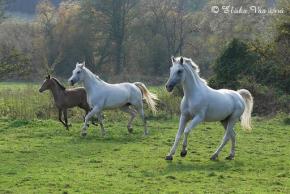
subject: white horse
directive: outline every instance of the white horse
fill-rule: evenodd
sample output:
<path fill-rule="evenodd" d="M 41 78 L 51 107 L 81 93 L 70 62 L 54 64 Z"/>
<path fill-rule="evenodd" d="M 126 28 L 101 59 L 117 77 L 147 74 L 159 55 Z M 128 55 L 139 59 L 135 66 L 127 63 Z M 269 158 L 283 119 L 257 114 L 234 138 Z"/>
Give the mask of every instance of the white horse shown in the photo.
<path fill-rule="evenodd" d="M 200 123 L 204 121 L 221 121 L 225 129 L 225 134 L 220 145 L 210 159 L 212 160 L 216 160 L 220 152 L 230 138 L 232 143 L 230 155 L 226 159 L 232 160 L 235 155 L 235 142 L 236 144 L 234 126 L 235 124 L 240 118 L 242 127 L 248 130 L 251 130 L 251 114 L 253 106 L 253 98 L 251 94 L 248 90 L 243 89 L 236 91 L 224 89 L 216 90 L 209 87 L 205 81 L 199 75 L 199 68 L 191 59 L 183 57 L 176 58 L 172 57 L 172 65 L 170 69 L 170 76 L 166 84 L 167 92 L 171 92 L 176 84 L 181 83 L 184 92 L 184 96 L 180 105 L 181 113 L 179 127 L 173 146 L 165 159 L 168 160 L 173 160 L 173 156 L 175 153 L 182 134 L 184 134 L 183 148 L 181 152 L 181 157 L 185 157 L 187 153 L 187 140 L 189 132 Z M 186 127 L 187 121 L 190 121 L 188 125 Z"/>
<path fill-rule="evenodd" d="M 84 62 L 80 64 L 78 62 L 75 69 L 73 70 L 71 78 L 68 80 L 71 85 L 73 85 L 78 82 L 83 82 L 87 93 L 87 100 L 92 110 L 86 115 L 84 124 L 82 130 L 81 135 L 86 137 L 89 119 L 94 115 L 97 115 L 101 128 L 102 135 L 105 135 L 105 130 L 103 126 L 101 113 L 103 109 L 110 109 L 119 108 L 123 111 L 131 115 L 127 127 L 130 134 L 133 130 L 131 125 L 133 120 L 138 112 L 140 114 L 144 124 L 144 134 L 147 135 L 148 133 L 146 121 L 143 108 L 143 97 L 144 97 L 150 108 L 156 114 L 156 100 L 158 100 L 157 96 L 149 91 L 144 84 L 139 82 L 133 83 L 129 83 L 109 84 L 102 80 L 85 67 L 85 63 Z"/>

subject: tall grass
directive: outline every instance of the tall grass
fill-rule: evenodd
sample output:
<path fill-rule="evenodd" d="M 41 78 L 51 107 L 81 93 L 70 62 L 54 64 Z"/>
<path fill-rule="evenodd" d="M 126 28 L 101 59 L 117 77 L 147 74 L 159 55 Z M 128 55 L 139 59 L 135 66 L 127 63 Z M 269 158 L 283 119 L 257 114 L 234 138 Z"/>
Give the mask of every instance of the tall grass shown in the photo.
<path fill-rule="evenodd" d="M 58 118 L 58 111 L 54 104 L 53 98 L 49 90 L 39 94 L 39 90 L 40 85 L 36 84 L 28 83 L 0 83 L 0 116 L 9 118 L 14 119 L 54 119 Z M 77 108 L 69 110 L 69 116 L 75 119 L 82 119 L 85 112 Z"/>
<path fill-rule="evenodd" d="M 35 84 L 27 84 L 5 83 L 0 84 L 0 113 L 2 117 L 23 119 L 44 118 L 44 119 L 51 118 L 55 113 L 53 104 L 49 94 L 48 93 L 44 94 L 40 94 L 38 91 L 38 86 Z"/>
<path fill-rule="evenodd" d="M 40 84 L 30 83 L 9 83 L 0 83 L 0 117 L 4 117 L 14 119 L 24 119 L 28 120 L 33 119 L 58 119 L 58 112 L 54 104 L 53 98 L 50 92 L 46 91 L 42 93 L 39 93 Z M 157 116 L 153 116 L 146 104 L 145 109 L 146 115 L 151 119 L 158 118 L 170 118 L 174 115 L 179 113 L 179 106 L 181 98 L 177 95 L 171 94 L 165 91 L 164 87 L 149 87 L 149 90 L 157 94 L 160 100 L 158 104 L 158 112 Z M 116 121 L 124 119 L 128 115 L 116 110 L 105 111 L 105 120 L 111 120 Z M 74 108 L 69 110 L 68 115 L 70 120 L 82 121 L 84 113 L 84 111 L 78 108 Z"/>

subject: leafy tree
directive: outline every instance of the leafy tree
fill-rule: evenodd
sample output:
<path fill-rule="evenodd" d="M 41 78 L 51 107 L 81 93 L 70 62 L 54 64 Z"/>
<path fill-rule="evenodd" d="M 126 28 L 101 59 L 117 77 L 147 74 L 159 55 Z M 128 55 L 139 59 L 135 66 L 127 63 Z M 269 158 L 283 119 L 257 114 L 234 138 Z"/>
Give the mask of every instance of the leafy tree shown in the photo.
<path fill-rule="evenodd" d="M 95 8 L 92 11 L 96 12 L 95 17 L 96 15 L 99 19 L 96 20 L 99 28 L 99 38 L 102 39 L 103 44 L 99 46 L 98 52 L 100 55 L 99 65 L 102 65 L 106 60 L 114 64 L 114 73 L 117 74 L 121 73 L 124 69 L 125 65 L 125 50 L 124 46 L 127 38 L 128 32 L 128 26 L 132 18 L 130 14 L 132 10 L 138 2 L 138 0 L 91 0 L 81 4 L 84 6 L 91 5 Z"/>
<path fill-rule="evenodd" d="M 3 50 L 1 51 L 2 55 L 2 57 L 0 60 L 0 75 L 1 79 L 6 78 L 12 77 L 16 78 L 20 76 L 21 77 L 26 77 L 31 71 L 29 63 L 30 63 L 30 60 L 28 56 L 22 53 L 18 50 L 14 48 L 10 50 Z"/>
<path fill-rule="evenodd" d="M 61 55 L 62 54 L 58 52 L 57 48 L 57 42 L 54 35 L 54 30 L 56 23 L 56 9 L 50 0 L 42 0 L 37 6 L 37 13 L 38 23 L 40 27 L 40 31 L 43 45 L 42 46 L 41 50 L 44 52 L 43 56 L 45 60 L 45 63 L 48 69 L 53 70 L 56 65 L 59 61 L 59 59 Z"/>
<path fill-rule="evenodd" d="M 215 87 L 227 87 L 235 89 L 239 87 L 238 81 L 239 77 L 243 75 L 250 74 L 253 70 L 253 64 L 255 64 L 258 59 L 257 55 L 249 50 L 249 46 L 243 41 L 237 39 L 233 39 L 228 45 L 217 60 L 213 68 L 215 74 L 214 79 L 211 80 L 211 84 Z"/>

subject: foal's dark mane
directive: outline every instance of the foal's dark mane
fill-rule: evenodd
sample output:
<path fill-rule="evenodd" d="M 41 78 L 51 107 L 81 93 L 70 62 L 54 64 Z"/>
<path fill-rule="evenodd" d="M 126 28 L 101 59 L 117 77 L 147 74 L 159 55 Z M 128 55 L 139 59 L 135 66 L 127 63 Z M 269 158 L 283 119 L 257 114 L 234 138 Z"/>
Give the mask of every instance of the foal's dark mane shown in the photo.
<path fill-rule="evenodd" d="M 54 78 L 50 78 L 55 81 L 59 87 L 63 90 L 67 90 L 66 89 L 57 79 L 53 77 Z"/>

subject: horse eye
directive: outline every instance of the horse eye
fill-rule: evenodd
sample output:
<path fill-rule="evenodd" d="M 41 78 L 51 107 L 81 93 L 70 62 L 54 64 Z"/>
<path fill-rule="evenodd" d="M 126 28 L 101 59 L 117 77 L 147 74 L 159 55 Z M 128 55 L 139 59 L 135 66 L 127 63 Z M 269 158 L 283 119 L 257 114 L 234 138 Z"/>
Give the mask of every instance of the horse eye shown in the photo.
<path fill-rule="evenodd" d="M 179 70 L 178 69 L 177 74 L 181 74 L 182 72 L 182 70 Z"/>
<path fill-rule="evenodd" d="M 81 72 L 79 71 L 76 73 L 79 74 Z"/>

